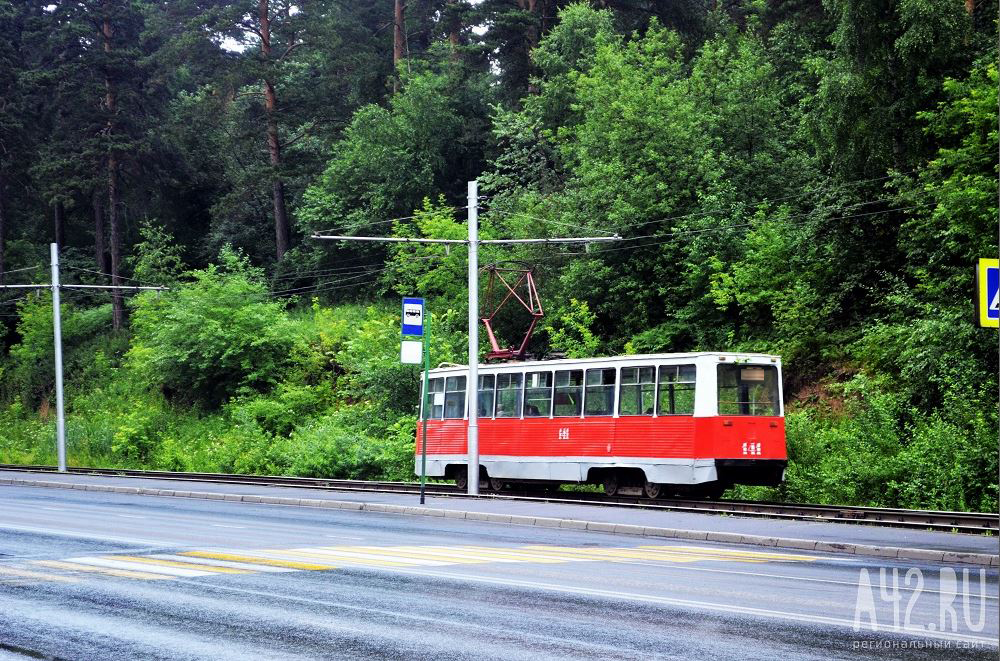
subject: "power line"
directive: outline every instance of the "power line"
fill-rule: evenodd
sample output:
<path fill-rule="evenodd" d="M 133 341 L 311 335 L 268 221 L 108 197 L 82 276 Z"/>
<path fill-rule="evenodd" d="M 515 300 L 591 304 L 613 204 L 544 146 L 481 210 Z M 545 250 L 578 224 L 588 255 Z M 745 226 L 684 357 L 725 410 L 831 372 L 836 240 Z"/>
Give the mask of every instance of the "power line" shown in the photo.
<path fill-rule="evenodd" d="M 416 219 L 426 215 L 431 215 L 436 211 L 426 211 L 408 216 L 399 217 L 386 220 L 367 222 L 360 222 L 355 225 L 357 227 L 364 227 L 394 223 L 399 221 Z M 348 229 L 346 225 L 341 225 L 327 230 L 318 230 L 313 232 L 313 234 L 325 234 L 337 232 L 338 228 Z M 452 207 L 450 206 L 438 211 L 456 211 L 469 208 L 467 206 L 458 206 Z"/>
<path fill-rule="evenodd" d="M 73 270 L 104 276 L 108 278 L 115 278 L 112 274 L 84 268 L 67 265 L 62 265 L 66 268 Z M 146 285 L 153 285 L 153 283 L 137 279 L 119 275 L 118 279 L 126 280 Z"/>
<path fill-rule="evenodd" d="M 622 240 L 631 240 L 656 237 L 664 239 L 660 241 L 654 241 L 642 244 L 606 249 L 599 251 L 602 253 L 660 245 L 669 242 L 677 237 L 710 233 L 750 227 L 760 223 L 754 222 L 743 223 L 696 230 L 686 230 L 665 234 L 636 237 Z M 931 204 L 923 204 L 906 207 L 895 208 L 838 217 L 820 218 L 808 218 L 796 223 L 789 223 L 790 226 L 796 226 L 815 221 L 837 221 L 870 216 L 874 215 L 929 206 Z"/>
<path fill-rule="evenodd" d="M 612 236 L 616 233 L 592 227 L 573 224 L 530 215 L 522 212 L 509 211 L 498 209 L 490 209 L 488 213 L 497 213 L 510 216 L 518 216 L 546 223 L 587 231 L 593 231 Z"/>

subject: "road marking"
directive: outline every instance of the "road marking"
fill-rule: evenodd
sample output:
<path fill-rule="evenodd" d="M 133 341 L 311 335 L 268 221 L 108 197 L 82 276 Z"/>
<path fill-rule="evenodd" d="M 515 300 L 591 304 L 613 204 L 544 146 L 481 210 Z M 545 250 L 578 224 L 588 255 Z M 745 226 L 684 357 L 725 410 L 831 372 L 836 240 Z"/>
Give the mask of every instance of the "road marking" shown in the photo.
<path fill-rule="evenodd" d="M 483 558 L 465 557 L 456 554 L 451 555 L 426 551 L 421 547 L 336 547 L 337 551 L 356 552 L 394 559 L 398 558 L 412 564 L 429 564 L 436 565 L 459 564 L 483 564 L 491 561 Z"/>
<path fill-rule="evenodd" d="M 179 555 L 223 560 L 246 563 L 305 570 L 326 570 L 336 568 L 332 566 L 294 562 L 234 553 L 207 551 L 186 551 Z"/>
<path fill-rule="evenodd" d="M 145 572 L 130 570 L 113 569 L 105 567 L 100 567 L 61 561 L 35 561 L 33 564 L 70 571 L 81 571 L 134 579 L 149 580 L 168 580 L 172 577 Z"/>
<path fill-rule="evenodd" d="M 137 564 L 113 559 L 108 557 L 79 557 L 67 559 L 67 561 L 86 565 L 134 571 L 138 569 Z M 155 574 L 163 574 L 176 577 L 199 577 L 216 575 L 210 571 L 161 566 L 146 566 L 142 567 L 143 571 Z"/>
<path fill-rule="evenodd" d="M 46 581 L 59 582 L 76 583 L 80 580 L 55 574 L 37 572 L 0 566 L 0 576 L 9 576 L 18 579 L 30 579 Z"/>
<path fill-rule="evenodd" d="M 200 558 L 189 556 L 184 556 L 164 554 L 155 554 L 148 557 L 166 560 L 171 560 L 198 565 L 203 565 L 219 567 L 229 567 L 235 569 L 242 569 L 251 572 L 276 573 L 282 573 L 299 571 L 295 569 L 262 565 L 258 565 L 214 559 Z"/>
<path fill-rule="evenodd" d="M 117 514 L 117 516 L 124 518 L 141 519 L 146 519 L 149 517 L 140 515 L 121 514 Z"/>
<path fill-rule="evenodd" d="M 214 527 L 226 528 L 237 529 L 244 529 L 248 526 L 233 525 L 219 524 L 210 524 Z"/>
<path fill-rule="evenodd" d="M 499 548 L 468 546 L 458 546 L 455 550 L 476 554 L 486 558 L 494 558 L 498 561 L 535 563 L 544 564 L 564 564 L 568 562 L 585 561 L 585 559 L 572 558 L 534 552 L 527 552 L 512 548 Z"/>
<path fill-rule="evenodd" d="M 185 551 L 174 554 L 163 553 L 77 557 L 64 560 L 61 565 L 47 564 L 53 568 L 98 572 L 130 578 L 176 578 L 260 572 L 314 571 L 329 570 L 339 567 L 410 568 L 513 563 L 562 564 L 573 562 L 609 562 L 639 564 L 655 567 L 667 567 L 707 560 L 749 563 L 814 561 L 815 557 L 771 552 L 739 551 L 701 547 L 663 546 L 618 547 L 564 547 L 545 545 L 533 545 L 518 547 L 494 547 L 467 545 L 451 546 L 442 545 L 350 546 L 345 545 L 286 549 L 214 549 Z M 217 524 L 221 527 L 243 527 Z"/>
<path fill-rule="evenodd" d="M 297 549 L 282 552 L 281 557 L 298 557 L 320 559 L 337 562 L 338 565 L 365 566 L 405 567 L 414 566 L 413 563 L 392 561 L 388 560 L 362 557 L 352 554 L 347 554 L 319 549 Z"/>
<path fill-rule="evenodd" d="M 40 508 L 43 509 L 53 511 L 65 511 L 65 508 L 51 507 L 44 506 Z"/>
<path fill-rule="evenodd" d="M 168 560 L 158 558 L 134 556 L 128 556 L 116 555 L 115 558 L 122 561 L 156 565 L 156 566 L 173 567 L 220 573 L 233 574 L 241 574 L 250 573 L 246 570 L 225 567 L 191 563 L 182 561 Z"/>

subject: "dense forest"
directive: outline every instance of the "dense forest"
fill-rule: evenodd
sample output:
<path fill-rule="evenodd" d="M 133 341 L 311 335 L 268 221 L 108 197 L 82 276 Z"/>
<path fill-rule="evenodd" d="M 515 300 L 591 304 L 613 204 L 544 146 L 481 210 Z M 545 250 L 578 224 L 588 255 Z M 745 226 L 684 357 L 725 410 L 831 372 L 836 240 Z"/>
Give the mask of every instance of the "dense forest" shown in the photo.
<path fill-rule="evenodd" d="M 998 333 L 973 324 L 973 263 L 998 252 L 997 0 L 411 0 L 8 0 L 0 5 L 0 283 L 48 282 L 48 243 L 60 245 L 64 282 L 110 285 L 162 284 L 166 293 L 67 290 L 62 294 L 70 464 L 411 479 L 418 374 L 398 362 L 400 294 L 427 296 L 434 323 L 433 362 L 465 362 L 465 247 L 313 241 L 315 231 L 371 236 L 465 237 L 467 181 L 479 181 L 483 238 L 621 235 L 610 243 L 483 247 L 482 263 L 515 259 L 532 264 L 546 311 L 531 350 L 579 356 L 690 350 L 765 351 L 784 357 L 790 466 L 783 487 L 730 492 L 787 500 L 989 511 L 997 510 Z M 54 458 L 52 310 L 48 291 L 0 290 L 0 463 L 52 463 Z"/>

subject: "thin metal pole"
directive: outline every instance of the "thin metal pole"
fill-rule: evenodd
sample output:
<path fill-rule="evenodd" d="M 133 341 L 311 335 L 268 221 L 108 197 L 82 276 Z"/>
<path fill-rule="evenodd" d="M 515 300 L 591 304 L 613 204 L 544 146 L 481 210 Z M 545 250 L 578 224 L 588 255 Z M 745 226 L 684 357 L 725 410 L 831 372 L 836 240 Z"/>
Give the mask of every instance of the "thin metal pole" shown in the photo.
<path fill-rule="evenodd" d="M 468 186 L 468 228 L 469 236 L 468 277 L 469 359 L 467 383 L 467 398 L 468 422 L 467 441 L 468 463 L 468 495 L 477 495 L 479 491 L 478 403 L 478 269 L 478 181 L 469 181 Z"/>
<path fill-rule="evenodd" d="M 59 276 L 59 265 L 58 244 L 50 243 L 51 263 L 51 281 L 53 308 L 54 347 L 55 359 L 56 403 L 56 416 L 58 467 L 58 472 L 67 472 L 66 457 L 63 382 L 63 365 L 61 331 L 60 291 Z"/>
<path fill-rule="evenodd" d="M 422 416 L 421 443 L 421 464 L 420 487 L 420 505 L 424 505 L 425 501 L 426 464 L 427 452 L 428 393 L 429 383 L 430 353 L 430 315 L 425 309 L 424 315 L 425 319 L 424 328 L 424 365 L 421 412 Z"/>

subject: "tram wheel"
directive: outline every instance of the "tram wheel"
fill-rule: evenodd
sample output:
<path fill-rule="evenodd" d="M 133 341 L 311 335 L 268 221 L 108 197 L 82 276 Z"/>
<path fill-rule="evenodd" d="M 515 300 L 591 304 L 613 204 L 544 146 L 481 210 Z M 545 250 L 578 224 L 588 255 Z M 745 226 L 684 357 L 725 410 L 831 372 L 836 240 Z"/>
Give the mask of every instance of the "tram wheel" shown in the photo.
<path fill-rule="evenodd" d="M 463 491 L 467 490 L 468 484 L 468 470 L 462 465 L 455 474 L 454 480 L 457 488 Z"/>
<path fill-rule="evenodd" d="M 505 483 L 502 479 L 490 477 L 488 482 L 490 490 L 496 492 L 500 492 L 505 488 Z"/>
<path fill-rule="evenodd" d="M 618 474 L 611 472 L 605 476 L 603 483 L 603 488 L 606 495 L 610 496 L 614 496 L 617 494 L 619 487 L 619 483 Z"/>
<path fill-rule="evenodd" d="M 663 485 L 656 483 L 645 481 L 643 490 L 646 497 L 653 500 L 660 498 L 664 493 Z"/>

